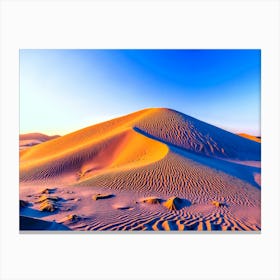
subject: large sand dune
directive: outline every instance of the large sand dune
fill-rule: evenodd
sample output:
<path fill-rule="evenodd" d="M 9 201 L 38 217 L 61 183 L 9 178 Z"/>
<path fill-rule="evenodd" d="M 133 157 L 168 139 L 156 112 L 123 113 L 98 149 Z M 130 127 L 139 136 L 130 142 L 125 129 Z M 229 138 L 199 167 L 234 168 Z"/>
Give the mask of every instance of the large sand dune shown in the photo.
<path fill-rule="evenodd" d="M 35 201 L 39 198 L 42 187 L 55 188 L 55 193 L 60 196 L 55 213 L 45 214 L 43 219 L 47 221 L 67 221 L 67 228 L 79 230 L 245 230 L 261 230 L 260 215 L 260 143 L 239 136 L 173 110 L 161 108 L 147 109 L 80 130 L 61 137 L 50 140 L 22 151 L 20 155 L 20 198 L 30 202 L 30 206 L 21 209 L 22 215 L 38 218 L 43 217 Z M 112 194 L 109 199 L 93 200 L 92 195 Z M 66 217 L 69 213 L 81 218 L 69 222 Z M 150 198 L 155 196 L 157 203 L 143 203 L 143 201 L 155 201 Z"/>

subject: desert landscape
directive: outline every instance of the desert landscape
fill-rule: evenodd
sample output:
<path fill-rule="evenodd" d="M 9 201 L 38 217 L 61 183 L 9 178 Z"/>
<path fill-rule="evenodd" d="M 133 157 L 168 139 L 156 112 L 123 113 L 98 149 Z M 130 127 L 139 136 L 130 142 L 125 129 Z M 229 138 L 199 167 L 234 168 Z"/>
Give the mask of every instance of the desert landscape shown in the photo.
<path fill-rule="evenodd" d="M 85 231 L 261 231 L 261 139 L 252 135 L 244 134 L 237 135 L 172 109 L 162 108 L 149 108 L 87 127 L 63 136 L 49 136 L 38 133 L 20 135 L 20 185 L 19 190 L 20 230 L 62 230 Z"/>

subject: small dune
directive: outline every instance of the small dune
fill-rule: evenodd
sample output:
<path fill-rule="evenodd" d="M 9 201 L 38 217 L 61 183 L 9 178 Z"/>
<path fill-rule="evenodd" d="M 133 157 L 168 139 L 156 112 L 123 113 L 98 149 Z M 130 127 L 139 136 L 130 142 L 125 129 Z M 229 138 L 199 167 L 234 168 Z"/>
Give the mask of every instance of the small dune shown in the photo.
<path fill-rule="evenodd" d="M 153 204 L 161 204 L 161 203 L 163 200 L 159 198 L 155 197 L 149 197 L 147 198 L 143 198 L 145 199 L 141 200 L 142 203 Z"/>
<path fill-rule="evenodd" d="M 213 201 L 211 202 L 212 204 L 213 205 L 217 207 L 227 206 L 225 205 L 226 204 L 218 201 L 217 201 Z"/>
<path fill-rule="evenodd" d="M 43 202 L 42 202 L 39 207 L 39 209 L 40 211 L 53 212 L 59 208 L 57 206 L 56 203 L 53 203 L 55 202 L 51 200 L 47 200 Z"/>
<path fill-rule="evenodd" d="M 67 216 L 66 217 L 59 221 L 59 223 L 72 222 L 76 222 L 82 219 L 81 218 L 81 217 L 75 214 L 71 214 Z"/>
<path fill-rule="evenodd" d="M 92 198 L 93 200 L 97 200 L 104 199 L 112 198 L 115 196 L 112 194 L 95 194 L 97 195 L 93 195 Z"/>
<path fill-rule="evenodd" d="M 134 209 L 130 206 L 126 205 L 122 205 L 116 204 L 117 205 L 113 205 L 113 208 L 119 210 L 131 210 Z"/>
<path fill-rule="evenodd" d="M 47 189 L 43 189 L 41 192 L 41 194 L 50 194 L 54 193 L 56 189 L 55 188 L 51 189 L 49 188 L 45 188 Z"/>
<path fill-rule="evenodd" d="M 40 203 L 39 208 L 40 212 L 41 211 L 53 212 L 58 209 L 58 206 L 57 201 L 58 201 L 62 198 L 55 196 L 51 196 L 43 194 L 39 198 L 35 203 Z"/>
<path fill-rule="evenodd" d="M 41 203 L 48 200 L 53 201 L 57 201 L 61 199 L 62 198 L 55 196 L 44 195 L 46 194 L 42 195 L 41 195 L 35 203 Z"/>
<path fill-rule="evenodd" d="M 178 198 L 180 197 L 172 197 L 170 198 L 165 202 L 163 204 L 167 209 L 172 210 L 179 210 L 184 206 L 183 203 L 182 199 Z"/>

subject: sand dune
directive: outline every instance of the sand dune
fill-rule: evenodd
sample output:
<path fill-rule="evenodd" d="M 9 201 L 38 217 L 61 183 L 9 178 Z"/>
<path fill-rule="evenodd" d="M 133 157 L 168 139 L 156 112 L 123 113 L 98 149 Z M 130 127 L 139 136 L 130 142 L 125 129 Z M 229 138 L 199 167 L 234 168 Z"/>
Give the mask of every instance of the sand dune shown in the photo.
<path fill-rule="evenodd" d="M 20 150 L 23 150 L 28 148 L 42 143 L 56 138 L 60 137 L 59 135 L 49 136 L 44 134 L 38 133 L 29 133 L 27 134 L 21 134 L 19 137 Z"/>
<path fill-rule="evenodd" d="M 21 198 L 35 203 L 37 198 L 29 193 L 38 193 L 37 186 L 54 187 L 64 203 L 76 212 L 65 213 L 59 208 L 52 216 L 59 220 L 68 221 L 71 214 L 84 218 L 68 224 L 71 229 L 80 230 L 260 230 L 260 168 L 254 162 L 260 162 L 261 144 L 239 136 L 173 110 L 161 108 L 153 108 L 144 110 L 97 125 L 91 126 L 27 149 L 20 156 L 20 164 Z M 91 198 L 110 193 L 110 199 L 102 199 L 95 201 Z M 35 215 L 32 206 L 21 211 Z M 71 195 L 70 190 L 75 190 L 74 198 Z M 46 221 L 51 217 L 45 216 Z"/>
<path fill-rule="evenodd" d="M 261 143 L 261 138 L 258 138 L 258 137 L 243 133 L 239 134 L 238 135 L 240 136 L 250 140 L 254 141 L 258 143 Z"/>
<path fill-rule="evenodd" d="M 157 197 L 148 197 L 143 199 L 142 198 L 141 202 L 151 204 L 160 204 L 162 201 L 163 200 Z"/>
<path fill-rule="evenodd" d="M 151 110 L 150 114 L 145 116 L 136 122 L 134 127 L 137 131 L 141 132 L 147 136 L 158 140 L 184 149 L 193 152 L 203 155 L 244 160 L 260 160 L 260 146 L 256 143 L 253 144 L 244 139 L 239 137 L 234 134 L 196 119 L 173 110 L 160 108 Z"/>
<path fill-rule="evenodd" d="M 60 137 L 61 136 L 57 135 L 50 136 L 40 133 L 29 133 L 27 134 L 22 134 L 19 136 L 19 140 L 33 140 L 35 139 L 39 141 L 43 142 Z"/>
<path fill-rule="evenodd" d="M 77 143 L 72 144 L 72 138 L 68 139 L 63 137 L 56 139 L 50 143 L 47 142 L 26 151 L 21 157 L 20 174 L 21 180 L 43 180 L 52 177 L 57 177 L 71 173 L 75 176 L 74 181 L 80 181 L 88 178 L 101 172 L 107 172 L 110 170 L 119 169 L 124 170 L 148 164 L 161 159 L 167 154 L 168 148 L 166 145 L 141 135 L 128 128 L 124 128 L 123 131 L 112 134 L 106 138 L 103 137 L 91 139 L 83 144 Z M 133 142 L 133 145 L 128 144 Z"/>

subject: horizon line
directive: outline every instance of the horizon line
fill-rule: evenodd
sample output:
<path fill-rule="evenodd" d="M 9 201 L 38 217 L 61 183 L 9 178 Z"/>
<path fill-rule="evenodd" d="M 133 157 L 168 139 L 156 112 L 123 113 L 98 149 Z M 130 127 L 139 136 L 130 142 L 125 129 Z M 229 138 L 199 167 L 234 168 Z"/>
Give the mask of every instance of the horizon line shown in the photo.
<path fill-rule="evenodd" d="M 216 125 L 192 116 L 174 109 L 166 107 L 147 107 L 136 111 L 131 112 L 127 114 L 117 115 L 113 115 L 110 117 L 98 117 L 99 121 L 95 121 L 91 122 L 91 124 L 86 125 L 79 128 L 75 128 L 71 130 L 66 130 L 65 132 L 57 130 L 48 129 L 46 130 L 36 130 L 25 132 L 27 131 L 21 132 L 19 126 L 19 135 L 38 133 L 43 134 L 49 136 L 63 136 L 88 127 L 100 124 L 105 123 L 112 120 L 130 115 L 131 114 L 136 113 L 142 111 L 156 109 L 161 109 L 173 111 L 195 119 L 208 124 L 229 132 L 235 134 L 246 134 L 257 137 L 261 137 L 261 133 L 257 134 L 251 133 L 245 130 L 231 129 Z"/>

